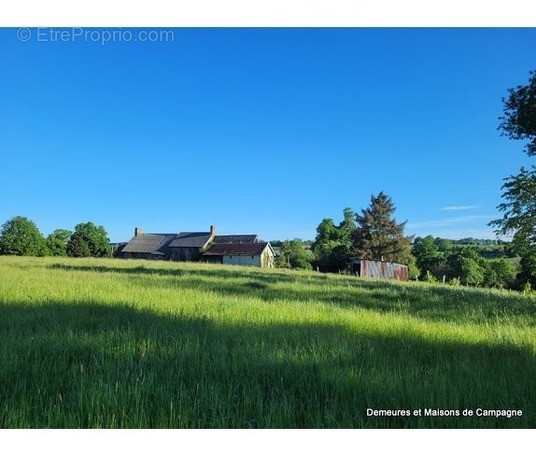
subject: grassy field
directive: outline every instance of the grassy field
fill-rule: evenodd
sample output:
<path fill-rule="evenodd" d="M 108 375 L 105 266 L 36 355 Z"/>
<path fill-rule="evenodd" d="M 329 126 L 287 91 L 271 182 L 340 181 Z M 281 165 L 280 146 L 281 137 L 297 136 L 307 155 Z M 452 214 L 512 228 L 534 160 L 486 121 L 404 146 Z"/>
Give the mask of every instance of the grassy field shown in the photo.
<path fill-rule="evenodd" d="M 404 284 L 313 273 L 193 264 L 113 260 L 0 257 L 0 428 L 447 428 L 536 427 L 536 299 L 516 293 L 411 283 Z M 522 410 L 522 417 L 462 416 L 464 410 Z M 367 410 L 408 410 L 412 416 L 367 416 Z M 430 409 L 459 411 L 460 416 L 425 416 Z"/>

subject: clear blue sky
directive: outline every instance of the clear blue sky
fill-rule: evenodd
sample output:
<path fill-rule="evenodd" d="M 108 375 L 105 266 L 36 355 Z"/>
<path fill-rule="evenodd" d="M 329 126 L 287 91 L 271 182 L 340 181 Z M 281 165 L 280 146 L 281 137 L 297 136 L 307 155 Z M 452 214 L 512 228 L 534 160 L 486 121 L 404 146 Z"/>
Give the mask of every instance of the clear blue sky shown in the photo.
<path fill-rule="evenodd" d="M 371 194 L 385 191 L 395 201 L 397 221 L 407 220 L 407 234 L 449 237 L 494 237 L 487 223 L 497 216 L 503 178 L 531 162 L 522 151 L 523 143 L 501 137 L 497 127 L 507 89 L 528 82 L 529 70 L 536 69 L 536 29 L 172 29 L 174 41 L 136 42 L 140 29 L 120 29 L 123 35 L 103 45 L 98 35 L 59 37 L 49 30 L 30 29 L 22 42 L 14 29 L 0 29 L 0 179 L 2 187 L 0 224 L 17 214 L 32 218 L 45 236 L 57 228 L 73 229 L 76 224 L 90 220 L 106 228 L 112 241 L 129 240 L 136 225 L 150 232 L 206 231 L 213 222 L 221 233 L 256 233 L 266 240 L 294 238 L 312 239 L 322 218 L 341 220 L 344 206 L 358 211 L 369 204 Z M 75 33 L 99 31 L 86 28 Z"/>

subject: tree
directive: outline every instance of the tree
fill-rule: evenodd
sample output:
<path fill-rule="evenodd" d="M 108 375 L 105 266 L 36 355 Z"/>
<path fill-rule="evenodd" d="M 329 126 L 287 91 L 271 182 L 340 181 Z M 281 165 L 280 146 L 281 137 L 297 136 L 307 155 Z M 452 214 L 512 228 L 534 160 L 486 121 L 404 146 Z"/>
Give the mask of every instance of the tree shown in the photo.
<path fill-rule="evenodd" d="M 536 254 L 529 251 L 521 256 L 520 265 L 520 271 L 517 277 L 517 287 L 522 291 L 528 283 L 532 290 L 536 289 Z"/>
<path fill-rule="evenodd" d="M 536 283 L 536 271 L 532 266 L 536 257 L 536 168 L 533 164 L 530 170 L 522 167 L 518 175 L 505 178 L 505 182 L 502 187 L 505 191 L 502 196 L 506 201 L 497 207 L 503 213 L 503 217 L 490 222 L 490 226 L 495 226 L 497 235 L 506 235 L 513 234 L 512 247 L 522 258 L 521 266 L 523 279 L 531 283 Z M 504 108 L 504 116 L 499 118 L 501 122 L 498 128 L 502 130 L 502 134 L 512 139 L 529 141 L 525 148 L 525 152 L 530 156 L 536 155 L 536 72 L 532 71 L 527 85 L 508 90 L 509 95 L 507 99 L 503 98 Z"/>
<path fill-rule="evenodd" d="M 317 228 L 317 235 L 312 246 L 315 258 L 314 263 L 321 270 L 327 272 L 335 272 L 347 269 L 352 255 L 353 234 L 356 228 L 354 219 L 355 215 L 351 208 L 347 207 L 343 210 L 343 220 L 337 227 L 332 219 L 323 219 Z"/>
<path fill-rule="evenodd" d="M 23 216 L 16 216 L 4 223 L 0 232 L 0 254 L 9 255 L 38 256 L 42 256 L 46 255 L 47 251 L 44 237 L 42 236 L 34 222 Z"/>
<path fill-rule="evenodd" d="M 506 190 L 502 196 L 507 201 L 498 206 L 499 210 L 504 213 L 502 218 L 491 221 L 489 225 L 497 227 L 495 232 L 499 235 L 509 235 L 513 233 L 512 246 L 519 252 L 524 252 L 527 248 L 531 249 L 536 248 L 536 166 L 533 165 L 531 172 L 522 166 L 519 175 L 505 178 L 505 184 L 501 187 Z"/>
<path fill-rule="evenodd" d="M 46 238 L 46 243 L 48 250 L 49 254 L 53 256 L 67 256 L 67 244 L 69 239 L 72 234 L 71 231 L 63 229 L 57 229 Z"/>
<path fill-rule="evenodd" d="M 91 222 L 76 225 L 74 233 L 69 240 L 67 246 L 67 252 L 69 256 L 82 256 L 107 257 L 111 255 L 111 250 L 107 233 L 103 226 L 97 226 Z M 85 249 L 83 246 L 82 239 L 89 250 L 89 255 L 80 255 L 80 253 L 85 253 Z"/>
<path fill-rule="evenodd" d="M 89 257 L 93 255 L 87 241 L 79 234 L 75 233 L 71 237 L 68 242 L 66 250 L 68 256 L 73 257 Z"/>
<path fill-rule="evenodd" d="M 488 260 L 489 268 L 489 272 L 485 279 L 485 285 L 489 287 L 500 288 L 511 288 L 514 286 L 516 275 L 516 270 L 512 262 L 507 260 L 506 258 L 499 258 L 499 259 Z"/>
<path fill-rule="evenodd" d="M 501 122 L 498 129 L 502 131 L 502 135 L 514 140 L 530 140 L 525 147 L 525 151 L 529 156 L 536 155 L 536 71 L 531 70 L 528 85 L 520 85 L 515 88 L 508 89 L 508 98 L 502 98 L 504 116 L 500 117 Z"/>
<path fill-rule="evenodd" d="M 295 240 L 288 240 L 283 242 L 278 260 L 277 266 L 282 268 L 303 269 L 312 269 L 310 253 L 305 250 L 302 242 Z"/>
<path fill-rule="evenodd" d="M 440 251 L 437 240 L 433 238 L 434 237 L 430 235 L 416 240 L 412 248 L 412 254 L 415 256 L 416 264 L 420 270 L 423 277 L 430 273 L 434 275 L 437 279 L 439 277 L 445 257 L 444 253 Z"/>
<path fill-rule="evenodd" d="M 398 224 L 392 216 L 396 209 L 390 197 L 381 191 L 377 196 L 372 195 L 369 208 L 362 210 L 362 215 L 356 214 L 357 227 L 354 233 L 353 239 L 354 255 L 365 259 L 391 261 L 403 263 L 407 263 L 410 257 L 410 248 L 412 238 L 404 236 L 404 230 L 406 222 Z"/>
<path fill-rule="evenodd" d="M 479 286 L 485 283 L 486 274 L 488 274 L 489 265 L 487 261 L 477 253 L 475 249 L 471 247 L 463 247 L 461 250 L 450 255 L 448 259 L 451 271 L 452 278 L 458 278 L 462 284 L 472 286 Z"/>

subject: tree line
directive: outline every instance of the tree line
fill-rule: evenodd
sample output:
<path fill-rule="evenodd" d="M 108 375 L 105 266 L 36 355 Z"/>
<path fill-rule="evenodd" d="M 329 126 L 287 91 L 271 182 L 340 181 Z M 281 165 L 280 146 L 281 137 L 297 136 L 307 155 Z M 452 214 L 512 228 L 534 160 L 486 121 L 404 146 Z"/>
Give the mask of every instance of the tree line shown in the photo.
<path fill-rule="evenodd" d="M 383 193 L 371 197 L 371 205 L 360 214 L 354 213 L 349 207 L 343 210 L 343 220 L 337 226 L 332 219 L 324 219 L 317 228 L 317 234 L 309 255 L 299 250 L 300 244 L 295 241 L 286 241 L 282 244 L 279 265 L 283 267 L 315 267 L 325 271 L 346 271 L 350 256 L 356 256 L 369 259 L 394 261 L 408 264 L 411 278 L 432 281 L 447 281 L 453 284 L 521 289 L 528 291 L 536 289 L 536 166 L 532 165 L 530 169 L 522 167 L 517 175 L 507 176 L 502 187 L 504 202 L 497 207 L 504 215 L 490 223 L 498 236 L 512 236 L 511 243 L 487 240 L 483 242 L 469 238 L 459 241 L 460 248 L 456 248 L 452 242 L 429 236 L 412 240 L 403 234 L 404 223 L 399 224 L 391 217 L 394 207 L 390 198 Z M 503 136 L 516 140 L 528 140 L 523 150 L 530 156 L 536 156 L 536 71 L 530 71 L 528 84 L 508 89 L 508 96 L 503 99 L 503 111 L 498 128 Z M 512 261 L 512 257 L 517 257 L 518 263 Z"/>
<path fill-rule="evenodd" d="M 91 222 L 77 224 L 73 231 L 65 229 L 57 229 L 45 238 L 41 233 L 33 221 L 23 216 L 15 216 L 4 223 L 0 231 L 0 254 L 5 255 L 36 256 L 59 256 L 82 257 L 110 257 L 112 254 L 107 232 L 103 226 L 98 226 Z"/>
<path fill-rule="evenodd" d="M 337 225 L 332 218 L 324 218 L 317 227 L 315 241 L 305 244 L 299 240 L 273 241 L 273 245 L 280 249 L 276 266 L 287 268 L 314 269 L 325 272 L 347 272 L 351 257 L 402 263 L 408 264 L 410 277 L 416 280 L 439 281 L 457 284 L 529 290 L 536 289 L 536 166 L 532 165 L 530 170 L 522 167 L 518 174 L 504 178 L 504 202 L 497 207 L 504 216 L 490 222 L 497 235 L 512 235 L 512 243 L 465 238 L 456 244 L 451 241 L 432 237 L 416 238 L 404 235 L 405 223 L 397 223 L 393 215 L 396 209 L 391 198 L 383 192 L 371 196 L 370 205 L 358 213 L 347 207 L 343 211 L 343 218 Z M 41 234 L 33 222 L 22 216 L 17 216 L 3 224 L 0 233 L 0 254 L 47 256 L 106 257 L 112 254 L 106 230 L 90 222 L 78 224 L 73 231 L 58 229 L 45 238 Z M 501 134 L 515 140 L 529 140 L 524 151 L 530 156 L 536 156 L 536 72 L 530 72 L 529 83 L 508 90 L 508 97 L 503 99 L 504 111 L 499 128 Z M 517 255 L 518 264 L 511 260 Z"/>
<path fill-rule="evenodd" d="M 343 220 L 337 224 L 330 218 L 324 218 L 317 227 L 315 240 L 311 244 L 309 249 L 305 249 L 303 243 L 297 240 L 287 241 L 282 242 L 277 265 L 283 267 L 310 269 L 314 268 L 322 272 L 340 272 L 347 271 L 351 257 L 406 263 L 411 262 L 411 245 L 413 238 L 404 234 L 404 230 L 406 222 L 398 223 L 393 215 L 396 209 L 391 198 L 382 191 L 377 195 L 372 195 L 369 206 L 357 213 L 348 207 L 343 210 Z"/>

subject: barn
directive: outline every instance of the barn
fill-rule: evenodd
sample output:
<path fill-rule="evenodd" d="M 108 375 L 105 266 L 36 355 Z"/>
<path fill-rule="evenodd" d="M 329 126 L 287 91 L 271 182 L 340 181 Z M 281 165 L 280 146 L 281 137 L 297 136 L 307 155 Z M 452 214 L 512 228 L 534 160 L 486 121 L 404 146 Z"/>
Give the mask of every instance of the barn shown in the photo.
<path fill-rule="evenodd" d="M 360 277 L 366 277 L 384 279 L 391 279 L 403 281 L 407 281 L 409 277 L 408 266 L 403 264 L 391 262 L 367 260 L 360 258 L 352 258 L 350 266 L 352 273 Z"/>

